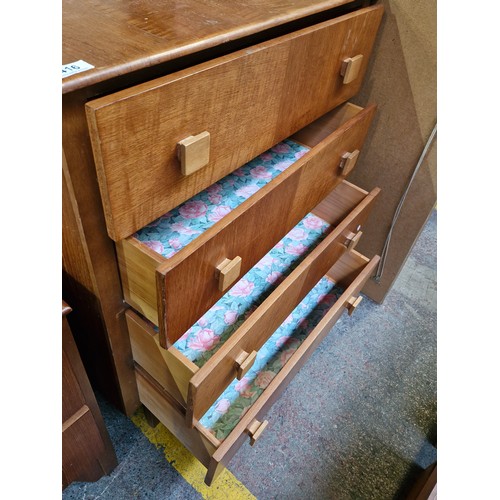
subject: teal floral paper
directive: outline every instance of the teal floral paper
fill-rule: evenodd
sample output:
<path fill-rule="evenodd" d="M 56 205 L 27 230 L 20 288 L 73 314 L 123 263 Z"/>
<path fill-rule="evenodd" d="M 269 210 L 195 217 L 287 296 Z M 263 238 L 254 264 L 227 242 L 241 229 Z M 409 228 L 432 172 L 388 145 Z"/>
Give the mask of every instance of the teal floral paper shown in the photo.
<path fill-rule="evenodd" d="M 216 223 L 277 176 L 310 150 L 306 147 L 289 140 L 285 140 L 201 192 L 137 232 L 134 236 L 139 240 L 166 258 L 170 258 L 201 234 Z"/>
<path fill-rule="evenodd" d="M 174 345 L 181 353 L 201 368 L 208 360 L 302 260 L 332 229 L 326 222 L 312 214 L 308 215 L 295 227 L 180 338 Z M 136 233 L 135 237 L 168 259 L 183 248 L 304 155 L 310 149 L 289 140 L 282 142 L 150 224 Z M 341 294 L 342 290 L 327 278 L 322 278 L 258 352 L 256 360 L 246 376 L 239 381 L 235 379 L 201 419 L 200 423 L 221 440 L 225 439 L 241 418 L 252 405 Z"/>
<path fill-rule="evenodd" d="M 305 339 L 341 295 L 343 291 L 327 278 L 322 278 L 317 284 L 274 333 L 259 351 L 252 367 L 240 381 L 235 379 L 200 420 L 201 424 L 220 440 L 224 440 L 246 412 L 258 398 L 276 375 Z"/>
<path fill-rule="evenodd" d="M 279 284 L 328 233 L 332 228 L 324 221 L 313 214 L 309 214 L 301 221 L 267 254 L 249 271 L 174 344 L 176 348 L 199 367 L 203 366 L 206 362 L 240 326 L 245 320 L 270 294 Z"/>

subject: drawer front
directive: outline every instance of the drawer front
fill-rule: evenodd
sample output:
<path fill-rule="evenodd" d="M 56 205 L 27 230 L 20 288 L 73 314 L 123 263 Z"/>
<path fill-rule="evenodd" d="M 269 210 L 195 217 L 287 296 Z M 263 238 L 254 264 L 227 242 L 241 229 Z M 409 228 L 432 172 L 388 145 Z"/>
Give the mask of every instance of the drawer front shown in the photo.
<path fill-rule="evenodd" d="M 221 442 L 197 421 L 192 427 L 185 425 L 185 409 L 174 400 L 169 392 L 149 373 L 140 366 L 136 365 L 136 373 L 140 398 L 141 402 L 160 419 L 174 434 L 208 469 L 205 482 L 210 486 L 248 437 L 252 443 L 256 438 L 265 425 L 259 426 L 267 412 L 322 340 L 330 331 L 338 319 L 358 295 L 366 282 L 374 273 L 379 260 L 378 255 L 370 260 L 355 251 L 351 251 L 344 254 L 327 274 L 344 288 L 343 292 L 281 369 L 258 398 L 243 415 L 230 433 Z"/>
<path fill-rule="evenodd" d="M 373 6 L 296 32 L 135 87 L 91 101 L 86 106 L 89 127 L 109 235 L 116 241 L 123 239 L 314 120 L 356 94 L 360 87 L 383 11 L 382 6 Z M 346 62 L 350 57 L 354 62 L 347 69 Z"/>
<path fill-rule="evenodd" d="M 191 379 L 189 384 L 186 417 L 190 425 L 202 416 L 225 389 L 237 376 L 238 358 L 242 353 L 251 353 L 259 350 L 262 346 L 315 285 L 344 253 L 349 242 L 348 235 L 358 232 L 358 227 L 366 221 L 375 199 L 379 192 L 378 188 L 367 195 L 352 211 L 303 261 L 273 292 L 240 327 Z"/>
<path fill-rule="evenodd" d="M 185 248 L 157 268 L 157 290 L 161 298 L 158 302 L 158 317 L 161 345 L 166 347 L 171 345 L 227 292 L 219 288 L 216 270 L 225 259 L 241 258 L 240 277 L 248 271 L 283 237 L 334 188 L 343 180 L 344 175 L 339 166 L 343 153 L 361 148 L 375 110 L 375 106 L 370 106 L 349 120 L 332 134 L 327 137 L 293 165 L 223 219 L 220 224 L 211 228 Z"/>
<path fill-rule="evenodd" d="M 224 468 L 248 437 L 249 431 L 255 421 L 262 421 L 266 413 L 288 385 L 298 371 L 304 364 L 317 347 L 321 341 L 331 330 L 348 305 L 348 301 L 353 297 L 357 297 L 366 282 L 374 273 L 379 260 L 377 255 L 371 261 L 356 252 L 349 252 L 344 255 L 348 258 L 340 265 L 354 266 L 356 275 L 347 287 L 342 295 L 334 304 L 321 321 L 289 359 L 279 373 L 274 377 L 261 395 L 244 415 L 234 429 L 215 451 L 210 461 L 205 482 L 209 485 Z"/>
<path fill-rule="evenodd" d="M 199 428 L 191 429 L 185 425 L 184 409 L 171 396 L 144 368 L 135 363 L 135 369 L 137 385 L 140 401 L 143 405 L 157 417 L 160 421 L 205 467 L 208 467 L 210 460 L 220 443 L 208 433 Z"/>

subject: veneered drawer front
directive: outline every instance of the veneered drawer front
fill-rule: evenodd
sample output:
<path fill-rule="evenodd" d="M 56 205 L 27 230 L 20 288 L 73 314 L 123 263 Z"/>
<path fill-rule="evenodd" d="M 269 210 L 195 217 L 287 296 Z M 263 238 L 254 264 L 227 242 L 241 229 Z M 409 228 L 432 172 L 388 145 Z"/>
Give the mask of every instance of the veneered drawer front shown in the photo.
<path fill-rule="evenodd" d="M 344 253 L 327 274 L 343 290 L 331 307 L 323 313 L 321 318 L 291 356 L 286 356 L 286 362 L 251 406 L 245 408 L 235 425 L 224 438 L 218 439 L 197 420 L 193 427 L 185 425 L 185 408 L 173 399 L 171 393 L 148 371 L 137 365 L 136 370 L 140 401 L 159 418 L 190 451 L 209 469 L 205 481 L 209 486 L 224 468 L 249 436 L 256 440 L 259 430 L 254 434 L 255 428 L 262 420 L 267 412 L 322 340 L 330 331 L 343 312 L 347 309 L 352 313 L 351 303 L 356 299 L 367 280 L 374 274 L 375 268 L 379 260 L 378 255 L 370 260 L 355 251 Z M 272 421 L 270 426 L 272 431 Z"/>
<path fill-rule="evenodd" d="M 157 268 L 157 291 L 160 295 L 158 315 L 161 346 L 170 346 L 227 292 L 219 288 L 215 270 L 226 259 L 241 257 L 240 277 L 252 268 L 271 248 L 345 178 L 344 173 L 339 167 L 343 153 L 361 148 L 375 110 L 374 106 L 370 106 L 356 115 L 314 147 L 303 157 L 214 226 L 185 248 Z"/>
<path fill-rule="evenodd" d="M 279 372 L 271 381 L 264 391 L 244 415 L 229 435 L 221 444 L 213 454 L 205 481 L 210 484 L 224 468 L 248 437 L 248 427 L 255 421 L 261 421 L 266 413 L 291 381 L 297 372 L 301 368 L 323 339 L 331 330 L 348 305 L 350 299 L 358 296 L 361 290 L 367 281 L 375 272 L 375 268 L 380 258 L 376 256 L 370 260 L 356 252 L 347 252 L 339 263 L 341 267 L 347 266 L 357 275 L 346 284 L 345 291 L 333 305 L 320 322 L 308 336 L 290 358 Z M 334 268 L 329 273 L 332 277 L 336 274 Z"/>
<path fill-rule="evenodd" d="M 109 235 L 116 241 L 123 239 L 314 120 L 356 94 L 360 87 L 383 11 L 381 6 L 375 5 L 214 60 L 87 103 L 86 109 Z M 178 143 L 208 131 L 209 141 L 204 136 L 199 154 L 202 159 L 208 155 L 208 163 L 190 175 L 183 175 L 178 158 Z M 345 60 L 362 54 L 361 64 L 356 64 L 357 76 L 347 83 L 341 73 Z"/>
<path fill-rule="evenodd" d="M 345 252 L 349 243 L 348 236 L 359 231 L 369 215 L 374 201 L 380 190 L 376 188 L 366 196 L 351 212 L 298 266 L 272 293 L 208 361 L 194 374 L 189 383 L 187 406 L 187 419 L 189 424 L 200 418 L 226 388 L 237 376 L 237 360 L 241 353 L 249 353 L 259 350 L 268 339 L 316 284 Z"/>

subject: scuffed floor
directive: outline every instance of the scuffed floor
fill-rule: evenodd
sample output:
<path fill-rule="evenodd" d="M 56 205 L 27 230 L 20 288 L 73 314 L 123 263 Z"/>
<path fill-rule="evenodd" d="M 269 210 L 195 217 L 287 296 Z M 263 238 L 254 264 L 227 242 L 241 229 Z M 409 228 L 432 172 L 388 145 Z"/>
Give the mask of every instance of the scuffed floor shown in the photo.
<path fill-rule="evenodd" d="M 268 414 L 269 426 L 255 446 L 244 445 L 230 463 L 229 471 L 258 499 L 370 499 L 379 500 L 403 498 L 419 472 L 436 460 L 436 310 L 436 237 L 437 215 L 433 212 L 393 287 L 381 305 L 365 299 L 351 318 L 345 314 L 298 374 Z M 221 498 L 228 495 L 195 490 L 167 460 L 161 447 L 156 447 L 132 422 L 99 398 L 101 408 L 118 456 L 119 464 L 112 474 L 94 483 L 73 483 L 63 493 L 63 499 L 168 499 Z"/>

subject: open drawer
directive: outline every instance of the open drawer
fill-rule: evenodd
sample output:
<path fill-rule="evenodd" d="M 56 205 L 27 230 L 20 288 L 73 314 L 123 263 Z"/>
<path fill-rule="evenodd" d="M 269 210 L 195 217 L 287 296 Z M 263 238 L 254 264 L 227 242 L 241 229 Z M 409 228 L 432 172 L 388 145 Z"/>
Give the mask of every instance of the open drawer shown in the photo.
<path fill-rule="evenodd" d="M 242 379 L 256 360 L 257 352 L 318 281 L 346 251 L 353 249 L 362 234 L 361 230 L 379 190 L 375 189 L 369 193 L 344 180 L 335 190 L 294 228 L 213 306 L 208 310 L 168 349 L 162 349 L 154 324 L 150 323 L 150 335 L 144 335 L 144 329 L 137 328 L 137 321 L 128 321 L 134 359 L 153 376 L 186 410 L 187 425 L 192 426 L 205 412 L 235 378 Z"/>
<path fill-rule="evenodd" d="M 165 76 L 88 102 L 86 108 L 88 123 L 108 232 L 113 240 L 118 241 L 130 235 L 332 109 L 347 101 L 359 91 L 384 9 L 378 5 L 356 11 Z"/>
<path fill-rule="evenodd" d="M 146 321 L 133 312 L 127 311 L 127 321 L 131 329 L 137 377 L 140 401 L 209 469 L 205 480 L 209 486 L 249 436 L 251 445 L 255 443 L 267 425 L 263 418 L 270 407 L 345 310 L 352 314 L 360 301 L 359 292 L 373 273 L 379 260 L 378 255 L 370 260 L 353 250 L 345 253 L 313 288 L 293 311 L 290 320 L 283 323 L 259 351 L 255 365 L 241 380 L 235 380 L 214 403 L 204 416 L 191 427 L 185 425 L 186 410 L 148 369 L 141 365 L 142 357 L 136 357 L 137 345 L 133 337 L 154 337 L 155 333 Z"/>
<path fill-rule="evenodd" d="M 354 166 L 375 111 L 375 105 L 364 109 L 348 103 L 330 112 L 262 155 L 128 238 L 116 243 L 125 301 L 160 328 L 160 342 L 163 347 L 170 347 L 242 276 L 252 268 L 282 238 L 327 196 L 348 174 Z"/>

